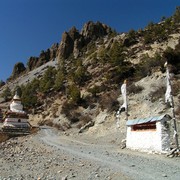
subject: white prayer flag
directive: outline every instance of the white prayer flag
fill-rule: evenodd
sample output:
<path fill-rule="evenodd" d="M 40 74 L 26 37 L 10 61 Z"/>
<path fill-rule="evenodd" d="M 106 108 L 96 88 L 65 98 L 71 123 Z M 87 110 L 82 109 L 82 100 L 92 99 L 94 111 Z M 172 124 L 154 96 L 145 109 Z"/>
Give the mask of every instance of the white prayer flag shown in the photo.
<path fill-rule="evenodd" d="M 166 66 L 166 88 L 165 99 L 165 103 L 168 103 L 169 101 L 170 105 L 172 105 L 172 99 L 171 95 L 172 89 L 171 91 L 170 77 L 169 70 L 167 64 L 165 64 Z"/>
<path fill-rule="evenodd" d="M 118 129 L 120 126 L 120 116 L 121 112 L 127 111 L 126 112 L 126 114 L 128 109 L 127 108 L 127 102 L 126 87 L 126 80 L 125 80 L 121 87 L 121 92 L 123 99 L 123 103 L 120 107 L 116 114 L 116 122 L 117 120 L 116 124 Z"/>
<path fill-rule="evenodd" d="M 121 112 L 125 110 L 126 112 L 127 108 L 127 101 L 126 88 L 126 80 L 122 85 L 121 87 L 121 91 L 123 99 L 123 101 L 124 101 L 122 106 L 120 108 L 120 112 Z"/>

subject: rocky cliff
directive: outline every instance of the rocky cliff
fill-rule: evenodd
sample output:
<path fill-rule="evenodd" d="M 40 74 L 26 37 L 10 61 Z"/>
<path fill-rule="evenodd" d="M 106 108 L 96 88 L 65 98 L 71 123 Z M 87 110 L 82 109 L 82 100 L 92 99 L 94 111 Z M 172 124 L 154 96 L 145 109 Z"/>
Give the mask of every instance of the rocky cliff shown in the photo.
<path fill-rule="evenodd" d="M 99 22 L 93 23 L 95 22 L 89 21 L 90 22 L 86 23 L 80 32 L 73 26 L 69 31 L 62 34 L 62 38 L 59 44 L 53 44 L 49 49 L 41 51 L 39 57 L 30 57 L 27 62 L 27 72 L 31 71 L 36 68 L 50 61 L 52 61 L 56 59 L 54 58 L 63 59 L 61 58 L 66 59 L 71 55 L 72 55 L 76 58 L 77 58 L 82 55 L 83 51 L 82 52 L 83 47 L 86 47 L 90 42 L 95 41 L 99 38 L 101 38 L 112 33 L 112 29 L 108 26 Z M 23 64 L 19 65 L 16 64 L 10 79 L 19 77 L 20 75 L 26 68 L 24 66 L 24 69 L 19 69 L 23 66 L 21 65 Z"/>
<path fill-rule="evenodd" d="M 89 21 L 89 22 L 85 24 L 80 32 L 74 27 L 71 28 L 69 32 L 64 32 L 62 36 L 62 41 L 61 39 L 60 45 L 58 51 L 58 56 L 60 59 L 63 58 L 68 58 L 72 53 L 75 58 L 76 58 L 81 55 L 83 47 L 88 46 L 86 45 L 92 41 L 96 41 L 99 38 L 103 37 L 107 35 L 110 35 L 112 32 L 111 28 L 106 25 L 99 22 L 93 23 L 95 22 Z"/>

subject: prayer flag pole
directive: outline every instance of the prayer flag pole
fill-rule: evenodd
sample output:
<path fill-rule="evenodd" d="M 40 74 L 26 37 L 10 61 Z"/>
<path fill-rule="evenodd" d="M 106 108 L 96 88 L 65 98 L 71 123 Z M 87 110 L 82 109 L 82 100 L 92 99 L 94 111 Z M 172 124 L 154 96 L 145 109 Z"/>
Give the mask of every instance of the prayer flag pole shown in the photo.
<path fill-rule="evenodd" d="M 173 97 L 171 91 L 171 84 L 169 71 L 168 67 L 168 63 L 166 61 L 165 65 L 166 69 L 166 73 L 167 87 L 165 97 L 165 101 L 166 103 L 169 102 L 171 106 L 171 109 L 173 117 L 174 135 L 175 140 L 176 144 L 177 151 L 179 151 L 179 147 L 178 136 L 177 130 L 176 119 L 174 107 L 174 102 Z"/>
<path fill-rule="evenodd" d="M 120 126 L 120 116 L 122 112 L 125 112 L 126 114 L 126 120 L 128 120 L 128 108 L 127 99 L 126 88 L 127 82 L 125 79 L 121 87 L 121 92 L 123 99 L 123 103 L 119 108 L 116 114 L 116 118 L 117 128 L 121 127 Z"/>

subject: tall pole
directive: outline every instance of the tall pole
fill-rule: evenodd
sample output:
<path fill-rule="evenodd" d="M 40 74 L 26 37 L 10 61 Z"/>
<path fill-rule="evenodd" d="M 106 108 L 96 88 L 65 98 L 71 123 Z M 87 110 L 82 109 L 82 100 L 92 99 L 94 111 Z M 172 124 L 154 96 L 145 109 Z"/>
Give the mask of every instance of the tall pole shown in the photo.
<path fill-rule="evenodd" d="M 174 102 L 173 97 L 171 93 L 171 84 L 169 72 L 168 65 L 166 62 L 165 67 L 166 65 L 167 76 L 167 80 L 169 84 L 169 85 L 168 84 L 166 85 L 169 86 L 168 88 L 167 86 L 167 89 L 170 88 L 168 92 L 169 96 L 168 98 L 170 99 L 168 101 L 170 102 L 171 108 L 173 119 L 172 118 L 173 122 L 174 136 L 177 150 L 179 151 L 178 135 L 177 131 L 176 116 L 175 117 Z"/>
<path fill-rule="evenodd" d="M 127 92 L 127 80 L 125 80 L 126 86 L 126 121 L 128 121 L 128 105 Z"/>
<path fill-rule="evenodd" d="M 128 118 L 128 105 L 127 92 L 127 81 L 125 78 L 123 85 L 123 89 L 121 88 L 122 93 L 124 101 L 123 105 L 121 106 L 125 109 L 126 119 L 127 122 Z"/>
<path fill-rule="evenodd" d="M 172 109 L 173 120 L 174 132 L 174 136 L 176 144 L 177 150 L 179 150 L 179 146 L 178 137 L 177 129 L 176 120 L 174 106 L 173 96 L 172 98 L 172 106 L 171 111 Z"/>

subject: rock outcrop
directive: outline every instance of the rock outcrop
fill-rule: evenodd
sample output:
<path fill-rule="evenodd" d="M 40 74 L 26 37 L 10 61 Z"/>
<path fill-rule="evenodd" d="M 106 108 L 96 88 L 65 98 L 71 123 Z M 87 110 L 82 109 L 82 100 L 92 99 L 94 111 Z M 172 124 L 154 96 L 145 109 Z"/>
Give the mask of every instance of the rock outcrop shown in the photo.
<path fill-rule="evenodd" d="M 50 56 L 50 60 L 52 60 L 56 58 L 57 54 L 57 52 L 59 45 L 58 43 L 54 43 L 51 47 L 50 50 L 49 54 L 50 52 L 49 58 Z"/>
<path fill-rule="evenodd" d="M 48 49 L 45 51 L 41 51 L 40 55 L 38 56 L 40 57 L 30 57 L 28 61 L 27 66 L 28 70 L 30 71 L 50 61 L 55 59 L 57 54 L 58 46 L 57 42 L 56 44 L 53 44 L 50 49 Z"/>
<path fill-rule="evenodd" d="M 59 59 L 64 58 L 68 58 L 72 53 L 75 58 L 76 58 L 81 55 L 81 51 L 83 47 L 87 45 L 89 42 L 94 41 L 99 38 L 102 37 L 103 37 L 111 33 L 112 32 L 111 28 L 106 25 L 99 22 L 95 23 L 91 21 L 89 21 L 89 22 L 85 24 L 80 33 L 78 31 L 75 27 L 72 27 L 69 32 L 64 32 L 62 36 L 62 41 L 61 39 L 60 45 L 58 51 L 58 57 Z"/>
<path fill-rule="evenodd" d="M 61 44 L 56 43 L 51 46 L 51 48 L 49 48 L 45 51 L 41 51 L 39 57 L 36 57 L 32 56 L 28 59 L 27 66 L 27 72 L 39 67 L 44 64 L 57 58 L 60 59 L 66 59 L 71 55 L 73 55 L 75 59 L 82 55 L 82 51 L 83 47 L 87 46 L 91 41 L 95 41 L 99 38 L 103 37 L 111 33 L 112 33 L 112 29 L 106 25 L 99 22 L 93 23 L 95 22 L 90 21 L 89 22 L 85 24 L 80 33 L 74 26 L 68 31 L 70 32 L 64 32 L 62 35 L 62 39 L 60 43 Z M 26 70 L 25 66 L 21 63 L 17 63 L 14 68 L 13 72 L 9 80 L 17 77 L 24 71 Z"/>
<path fill-rule="evenodd" d="M 15 64 L 14 67 L 11 77 L 13 79 L 17 77 L 23 73 L 23 71 L 24 73 L 26 69 L 23 63 L 21 62 L 19 62 Z"/>
<path fill-rule="evenodd" d="M 83 47 L 83 38 L 80 34 L 78 30 L 74 27 L 72 27 L 69 32 L 64 32 L 62 36 L 62 41 L 61 39 L 60 45 L 58 51 L 58 56 L 61 60 L 61 58 L 65 58 L 65 59 L 69 57 L 73 52 L 75 52 L 75 56 L 76 58 L 79 54 L 80 49 Z"/>
<path fill-rule="evenodd" d="M 62 36 L 62 38 L 58 51 L 58 56 L 64 58 L 68 58 L 71 53 L 73 52 L 74 42 L 70 36 L 68 32 L 64 32 Z"/>
<path fill-rule="evenodd" d="M 30 57 L 27 63 L 28 72 L 29 71 L 30 71 L 34 69 L 36 66 L 37 68 L 38 57 Z"/>
<path fill-rule="evenodd" d="M 90 21 L 89 22 L 85 24 L 81 32 L 82 36 L 85 38 L 86 42 L 87 43 L 92 40 L 95 40 L 101 37 L 103 37 L 111 33 L 112 33 L 112 32 L 111 28 L 106 25 L 99 22 L 93 23 L 95 22 Z"/>

